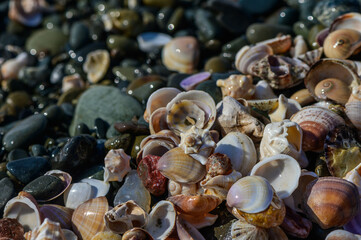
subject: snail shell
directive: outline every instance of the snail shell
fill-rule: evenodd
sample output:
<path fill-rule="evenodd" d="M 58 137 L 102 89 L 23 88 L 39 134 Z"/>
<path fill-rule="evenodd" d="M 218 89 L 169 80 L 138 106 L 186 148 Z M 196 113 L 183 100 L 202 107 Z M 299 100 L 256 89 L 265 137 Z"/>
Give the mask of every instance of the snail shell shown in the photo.
<path fill-rule="evenodd" d="M 323 46 L 325 55 L 330 58 L 346 59 L 360 50 L 358 50 L 361 46 L 361 32 L 351 29 L 340 29 L 330 33 L 326 38 Z"/>
<path fill-rule="evenodd" d="M 352 93 L 348 101 L 345 106 L 346 110 L 345 111 L 347 116 L 353 124 L 357 129 L 361 130 L 361 113 L 360 115 L 361 109 L 361 86 L 356 87 L 358 88 L 353 88 Z"/>

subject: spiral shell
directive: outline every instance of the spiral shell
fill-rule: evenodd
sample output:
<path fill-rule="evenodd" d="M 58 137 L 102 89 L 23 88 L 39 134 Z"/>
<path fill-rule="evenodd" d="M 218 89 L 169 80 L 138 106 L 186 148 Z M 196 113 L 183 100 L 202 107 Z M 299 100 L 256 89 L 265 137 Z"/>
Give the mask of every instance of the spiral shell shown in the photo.
<path fill-rule="evenodd" d="M 126 174 L 131 170 L 130 165 L 130 161 L 131 157 L 126 154 L 123 149 L 111 149 L 107 154 L 104 159 L 105 166 L 104 173 L 104 181 L 116 181 L 121 182 Z"/>
<path fill-rule="evenodd" d="M 340 29 L 332 32 L 327 36 L 323 44 L 324 50 L 325 55 L 330 58 L 347 59 L 356 52 L 358 52 L 361 45 L 361 32 L 351 29 Z"/>
<path fill-rule="evenodd" d="M 162 108 L 159 108 L 152 113 L 149 119 L 149 129 L 151 134 L 155 134 L 163 130 L 168 130 L 169 128 L 167 123 L 166 118 L 167 111 L 165 107 L 160 107 Z"/>
<path fill-rule="evenodd" d="M 203 215 L 211 211 L 217 207 L 221 202 L 221 201 L 222 200 L 215 196 L 207 195 L 198 195 L 194 196 L 184 195 L 175 195 L 177 196 L 172 196 L 168 198 L 168 201 L 172 202 L 174 204 L 176 208 L 179 212 L 187 214 L 196 216 L 201 215 Z"/>
<path fill-rule="evenodd" d="M 181 194 L 186 195 L 193 195 L 197 194 L 198 188 L 197 184 L 192 184 L 180 183 L 170 180 L 168 182 L 168 192 L 170 196 L 179 195 Z"/>

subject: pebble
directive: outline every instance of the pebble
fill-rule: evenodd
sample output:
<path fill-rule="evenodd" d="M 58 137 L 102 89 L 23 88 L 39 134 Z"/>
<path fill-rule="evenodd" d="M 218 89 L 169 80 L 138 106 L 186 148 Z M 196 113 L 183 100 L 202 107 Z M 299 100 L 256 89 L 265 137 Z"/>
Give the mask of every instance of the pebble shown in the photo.
<path fill-rule="evenodd" d="M 30 193 L 36 200 L 46 200 L 56 196 L 58 194 L 63 190 L 63 183 L 60 178 L 55 176 L 49 175 L 44 175 L 35 179 L 27 184 L 23 189 L 23 191 Z"/>
<path fill-rule="evenodd" d="M 61 30 L 57 28 L 52 28 L 54 29 L 41 29 L 35 32 L 27 39 L 26 44 L 26 50 L 32 54 L 34 55 L 36 54 L 47 53 L 53 55 L 60 53 L 63 49 L 64 48 L 67 41 L 68 40 L 66 36 Z"/>
<path fill-rule="evenodd" d="M 16 195 L 16 193 L 14 185 L 11 180 L 7 177 L 0 179 L 0 190 L 1 194 L 0 195 L 0 215 L 2 215 L 2 212 L 6 204 L 10 199 Z"/>

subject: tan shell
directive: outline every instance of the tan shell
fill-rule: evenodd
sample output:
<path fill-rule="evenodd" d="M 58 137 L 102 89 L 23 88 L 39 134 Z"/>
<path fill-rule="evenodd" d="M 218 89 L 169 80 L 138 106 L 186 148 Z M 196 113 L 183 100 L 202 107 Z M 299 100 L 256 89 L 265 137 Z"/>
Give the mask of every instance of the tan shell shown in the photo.
<path fill-rule="evenodd" d="M 361 130 L 361 113 L 360 115 L 361 109 L 361 86 L 356 87 L 358 88 L 353 88 L 352 93 L 348 101 L 345 106 L 346 110 L 345 111 L 347 116 L 353 124 L 357 129 Z"/>
<path fill-rule="evenodd" d="M 330 32 L 341 29 L 352 29 L 360 31 L 361 27 L 361 14 L 356 12 L 351 12 L 342 15 L 336 18 L 331 25 L 329 29 Z"/>
<path fill-rule="evenodd" d="M 62 80 L 62 92 L 65 92 L 71 89 L 81 89 L 85 88 L 85 84 L 83 80 L 79 74 L 77 73 L 75 74 L 69 75 L 64 77 Z"/>
<path fill-rule="evenodd" d="M 332 32 L 327 36 L 324 42 L 323 46 L 325 55 L 330 58 L 347 59 L 352 55 L 359 52 L 359 48 L 361 47 L 361 33 L 359 30 L 347 29 L 340 29 Z"/>
<path fill-rule="evenodd" d="M 292 39 L 290 35 L 282 35 L 284 36 L 277 37 L 263 41 L 257 43 L 257 45 L 266 45 L 272 48 L 273 54 L 279 54 L 286 53 L 291 47 L 292 43 Z"/>
<path fill-rule="evenodd" d="M 361 239 L 361 235 L 354 234 L 345 230 L 338 229 L 331 232 L 327 235 L 325 240 L 359 240 Z"/>
<path fill-rule="evenodd" d="M 153 237 L 145 230 L 141 228 L 132 228 L 123 234 L 122 239 L 123 240 L 135 240 L 133 239 L 140 240 L 153 240 Z"/>
<path fill-rule="evenodd" d="M 172 149 L 164 154 L 158 161 L 157 168 L 161 173 L 163 175 L 171 180 L 182 183 L 186 183 L 190 184 L 199 182 L 205 176 L 206 172 L 205 166 L 204 166 L 196 160 L 190 156 L 184 153 L 184 151 L 179 147 Z"/>
<path fill-rule="evenodd" d="M 105 75 L 106 74 L 110 64 L 110 56 L 107 50 L 96 50 L 87 54 L 86 59 L 83 65 L 83 69 L 86 74 L 87 72 L 87 78 L 90 83 L 96 83 L 100 81 Z"/>
<path fill-rule="evenodd" d="M 143 229 L 147 230 L 154 239 L 155 240 L 163 240 L 167 238 L 172 233 L 176 226 L 176 211 L 174 205 L 168 201 L 163 200 L 158 202 L 155 206 L 153 206 L 152 210 L 149 215 L 147 224 Z"/>
<path fill-rule="evenodd" d="M 302 128 L 303 134 L 302 149 L 305 151 L 319 151 L 323 150 L 324 143 L 327 133 L 339 125 L 344 125 L 345 123 L 342 117 L 338 115 L 330 110 L 320 107 L 313 106 L 309 107 L 305 107 L 291 117 L 291 121 L 296 122 Z"/>
<path fill-rule="evenodd" d="M 29 58 L 28 54 L 24 52 L 25 53 L 20 53 L 16 58 L 10 59 L 5 62 L 2 64 L 0 69 L 1 71 L 1 79 L 3 80 L 16 79 L 18 78 L 18 74 L 21 69 L 26 66 L 29 60 Z"/>
<path fill-rule="evenodd" d="M 291 49 L 291 54 L 294 58 L 299 56 L 305 54 L 308 50 L 307 44 L 302 35 L 297 35 L 293 40 L 294 44 L 294 48 Z"/>
<path fill-rule="evenodd" d="M 34 240 L 66 240 L 66 239 L 59 223 L 58 222 L 54 222 L 46 218 L 42 224 L 38 227 L 31 231 L 30 238 L 27 239 Z"/>
<path fill-rule="evenodd" d="M 115 181 L 122 182 L 123 179 L 126 174 L 131 170 L 130 165 L 130 161 L 131 157 L 126 154 L 123 149 L 111 149 L 107 154 L 104 159 L 105 168 L 104 169 L 104 181 L 108 182 L 109 181 Z"/>
<path fill-rule="evenodd" d="M 232 239 L 237 240 L 269 240 L 267 229 L 258 227 L 253 225 L 249 223 L 243 218 L 241 218 L 234 222 L 231 227 L 231 235 Z"/>
<path fill-rule="evenodd" d="M 199 49 L 198 43 L 196 38 L 189 36 L 183 37 L 177 37 L 168 42 L 163 48 L 162 53 L 162 62 L 168 69 L 177 71 L 183 73 L 191 73 L 195 70 L 198 63 L 199 55 L 200 54 Z"/>
<path fill-rule="evenodd" d="M 149 129 L 151 134 L 155 134 L 163 130 L 168 130 L 169 128 L 166 120 L 167 112 L 166 108 L 164 107 L 160 107 L 162 108 L 159 108 L 152 113 L 149 119 Z"/>
<path fill-rule="evenodd" d="M 120 235 L 110 231 L 101 231 L 103 232 L 99 232 L 95 235 L 94 236 L 91 240 L 122 240 L 122 237 Z"/>
<path fill-rule="evenodd" d="M 240 98 L 247 99 L 251 99 L 255 92 L 255 87 L 252 83 L 253 79 L 251 75 L 242 75 L 238 74 L 240 75 L 232 75 L 230 76 L 226 79 L 218 79 L 216 83 L 218 87 L 221 87 L 221 89 L 223 97 L 228 96 L 232 97 L 236 99 Z"/>
<path fill-rule="evenodd" d="M 249 114 L 248 109 L 241 104 L 235 99 L 231 97 L 227 96 L 217 105 L 217 117 L 216 122 L 220 129 L 223 136 L 231 132 L 240 132 L 245 134 L 250 137 L 253 141 L 257 142 L 261 141 L 263 136 L 264 124 Z"/>
<path fill-rule="evenodd" d="M 124 203 L 123 203 L 116 206 L 112 209 L 105 213 L 104 218 L 105 223 L 106 227 L 115 233 L 122 234 L 131 229 L 135 227 L 142 227 L 146 224 L 147 214 L 144 210 L 133 201 L 130 200 Z"/>
<path fill-rule="evenodd" d="M 279 122 L 285 119 L 289 119 L 294 113 L 298 112 L 301 108 L 301 107 L 297 101 L 290 99 L 286 98 L 283 94 L 280 94 L 279 99 L 278 97 L 277 105 L 275 105 L 275 108 L 271 110 L 268 114 L 271 120 L 271 122 Z"/>
<path fill-rule="evenodd" d="M 179 194 L 188 195 L 194 195 L 197 193 L 198 189 L 198 188 L 197 184 L 193 184 L 179 183 L 172 180 L 169 180 L 168 183 L 168 192 L 170 196 L 179 195 Z"/>
<path fill-rule="evenodd" d="M 175 195 L 177 196 L 172 196 L 168 198 L 168 201 L 172 202 L 175 206 L 177 210 L 178 211 L 182 213 L 191 215 L 196 216 L 203 215 L 211 211 L 217 207 L 221 202 L 222 200 L 217 197 L 209 195 L 197 195 L 193 196 L 185 195 Z"/>
<path fill-rule="evenodd" d="M 304 88 L 304 89 L 299 90 L 294 93 L 290 98 L 291 99 L 296 100 L 301 106 L 305 106 L 310 104 L 314 102 L 315 100 L 311 94 L 308 90 L 309 89 Z"/>
<path fill-rule="evenodd" d="M 248 74 L 253 75 L 252 67 L 260 60 L 265 57 L 269 55 L 273 55 L 273 51 L 272 48 L 267 45 L 263 44 L 258 44 L 253 47 L 247 46 L 245 46 L 238 51 L 235 58 L 235 63 L 236 69 L 243 73 L 244 74 Z"/>
<path fill-rule="evenodd" d="M 307 158 L 305 154 L 302 150 L 302 141 L 303 133 L 301 127 L 296 123 L 289 120 L 282 120 L 284 121 L 273 123 L 267 124 L 264 131 L 264 135 L 261 142 L 260 147 L 260 157 L 261 159 L 279 154 L 285 154 L 290 156 L 296 159 L 303 168 L 307 167 L 308 163 Z"/>
<path fill-rule="evenodd" d="M 72 219 L 72 228 L 79 238 L 85 240 L 91 240 L 93 236 L 94 236 L 99 232 L 104 231 L 105 227 L 104 219 L 104 215 L 109 209 L 108 200 L 104 197 L 96 197 L 98 198 L 91 199 L 80 205 L 76 208 L 73 214 Z"/>

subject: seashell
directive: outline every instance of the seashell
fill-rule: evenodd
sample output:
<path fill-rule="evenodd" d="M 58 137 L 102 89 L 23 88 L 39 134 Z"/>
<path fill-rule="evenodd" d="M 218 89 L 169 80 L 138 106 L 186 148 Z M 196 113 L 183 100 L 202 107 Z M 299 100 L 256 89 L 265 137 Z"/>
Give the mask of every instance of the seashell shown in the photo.
<path fill-rule="evenodd" d="M 264 80 L 262 80 L 258 82 L 255 87 L 254 99 L 270 99 L 278 97 L 274 94 L 274 93 L 268 82 Z"/>
<path fill-rule="evenodd" d="M 20 239 L 22 240 L 24 239 L 23 234 L 24 236 L 24 229 L 22 225 L 15 219 L 11 218 L 3 218 L 1 219 L 0 220 L 0 239 L 5 240 L 12 239 L 16 240 Z"/>
<path fill-rule="evenodd" d="M 308 51 L 305 53 L 298 56 L 297 55 L 297 59 L 298 59 L 305 63 L 309 66 L 311 67 L 313 64 L 320 60 L 323 53 L 323 47 L 320 47 L 320 48 Z"/>
<path fill-rule="evenodd" d="M 157 165 L 157 169 L 166 177 L 171 180 L 182 183 L 186 183 L 190 184 L 199 182 L 205 176 L 206 172 L 205 166 L 204 166 L 196 160 L 190 156 L 184 153 L 184 151 L 179 147 L 172 149 L 164 154 L 159 160 Z"/>
<path fill-rule="evenodd" d="M 223 137 L 230 132 L 240 132 L 249 136 L 252 140 L 256 142 L 260 142 L 263 136 L 264 124 L 257 119 L 250 115 L 247 108 L 245 107 L 235 99 L 231 97 L 227 96 L 217 105 L 217 117 L 216 122 L 220 128 Z"/>
<path fill-rule="evenodd" d="M 8 15 L 9 19 L 14 20 L 26 26 L 31 27 L 35 27 L 41 23 L 42 19 L 42 12 L 46 6 L 44 2 L 39 0 L 33 0 L 29 1 L 21 0 L 11 0 L 9 3 L 9 10 Z"/>
<path fill-rule="evenodd" d="M 302 106 L 310 105 L 310 104 L 314 102 L 315 100 L 311 94 L 308 90 L 309 89 L 303 89 L 299 90 L 295 92 L 295 93 L 291 95 L 290 99 L 292 99 L 296 101 Z"/>
<path fill-rule="evenodd" d="M 305 107 L 291 117 L 291 121 L 295 122 L 301 127 L 303 132 L 302 149 L 305 151 L 321 151 L 326 137 L 329 131 L 333 130 L 336 126 L 345 124 L 344 120 L 340 116 L 333 112 L 327 109 L 321 107 L 312 106 L 308 107 Z"/>
<path fill-rule="evenodd" d="M 351 55 L 356 54 L 360 51 L 361 43 L 361 32 L 356 30 L 350 29 L 340 29 L 332 32 L 327 36 L 323 45 L 325 56 L 331 58 L 346 59 L 350 57 Z"/>
<path fill-rule="evenodd" d="M 70 75 L 64 77 L 62 80 L 62 92 L 66 92 L 71 89 L 81 89 L 85 88 L 85 84 L 82 78 L 81 77 L 78 73 Z"/>
<path fill-rule="evenodd" d="M 286 240 L 290 239 L 288 237 L 283 230 L 279 227 L 271 227 L 273 228 L 269 228 L 268 227 L 267 232 L 269 236 L 269 240 Z"/>
<path fill-rule="evenodd" d="M 172 38 L 172 37 L 167 34 L 158 32 L 143 32 L 137 36 L 137 41 L 140 49 L 145 52 L 151 52 L 155 50 L 153 49 L 157 49 L 162 47 L 169 42 Z"/>
<path fill-rule="evenodd" d="M 356 87 L 352 89 L 352 93 L 348 101 L 345 105 L 345 111 L 347 116 L 355 127 L 359 130 L 361 130 L 361 117 L 359 113 L 360 113 L 361 109 L 361 86 Z"/>
<path fill-rule="evenodd" d="M 325 240 L 346 240 L 344 239 L 351 240 L 359 240 L 361 239 L 361 235 L 357 235 L 350 232 L 344 230 L 338 229 L 339 230 L 334 230 L 327 235 Z"/>
<path fill-rule="evenodd" d="M 179 147 L 183 149 L 184 153 L 189 155 L 198 161 L 203 165 L 205 165 L 207 161 L 208 156 L 212 154 L 213 153 L 216 146 L 216 144 L 213 140 L 209 130 L 205 130 L 197 128 L 194 126 L 184 133 L 180 133 L 181 139 L 181 143 L 180 141 Z"/>
<path fill-rule="evenodd" d="M 27 192 L 21 191 L 18 196 L 11 199 L 7 202 L 4 208 L 3 218 L 13 218 L 17 220 L 23 227 L 25 232 L 32 230 L 41 225 L 43 218 L 42 214 L 40 213 L 39 208 L 35 199 Z"/>
<path fill-rule="evenodd" d="M 73 214 L 72 219 L 72 229 L 80 239 L 87 240 L 91 240 L 93 236 L 99 232 L 104 231 L 105 227 L 105 224 L 103 220 L 105 214 L 109 209 L 108 202 L 105 197 L 98 197 L 89 200 L 83 203 L 76 208 Z"/>
<path fill-rule="evenodd" d="M 206 165 L 207 176 L 213 177 L 219 175 L 226 175 L 230 174 L 233 170 L 232 166 L 231 161 L 227 155 L 226 154 L 218 153 L 214 153 L 208 157 Z"/>
<path fill-rule="evenodd" d="M 285 119 L 289 119 L 294 113 L 298 112 L 301 108 L 301 107 L 297 101 L 290 99 L 287 98 L 282 94 L 281 93 L 275 106 L 268 114 L 271 120 L 271 122 L 279 122 Z"/>
<path fill-rule="evenodd" d="M 255 89 L 256 87 L 252 84 L 253 80 L 252 76 L 250 75 L 242 75 L 238 74 L 238 75 L 233 74 L 226 79 L 220 79 L 216 81 L 217 86 L 221 88 L 222 93 L 223 97 L 228 96 L 232 97 L 236 99 L 240 98 L 247 99 L 251 99 L 255 93 Z"/>
<path fill-rule="evenodd" d="M 282 35 L 284 36 L 277 37 L 263 41 L 257 43 L 256 45 L 266 45 L 272 48 L 273 54 L 279 54 L 286 53 L 291 47 L 292 43 L 292 39 L 290 35 Z"/>
<path fill-rule="evenodd" d="M 195 90 L 180 93 L 167 104 L 167 121 L 169 128 L 175 132 L 178 135 L 187 131 L 193 126 L 202 129 L 210 129 L 215 121 L 216 115 L 216 109 L 214 101 L 212 97 L 207 93 L 203 91 Z"/>
<path fill-rule="evenodd" d="M 360 210 L 356 215 L 355 217 L 354 217 L 347 223 L 343 226 L 344 230 L 348 231 L 355 234 L 361 234 L 361 227 L 360 229 L 361 223 L 361 208 Z"/>
<path fill-rule="evenodd" d="M 288 234 L 295 237 L 300 238 L 307 238 L 309 235 L 311 231 L 312 227 L 312 222 L 306 218 L 305 218 L 298 214 L 292 209 L 286 206 L 286 215 L 282 224 L 280 225 L 283 230 Z"/>
<path fill-rule="evenodd" d="M 269 240 L 267 229 L 258 227 L 249 223 L 243 218 L 241 218 L 234 222 L 231 226 L 231 235 L 232 239 L 239 240 Z"/>
<path fill-rule="evenodd" d="M 285 154 L 290 156 L 296 159 L 302 167 L 306 167 L 308 165 L 308 161 L 306 156 L 302 149 L 302 139 L 303 133 L 301 127 L 296 123 L 289 120 L 282 120 L 284 121 L 273 123 L 267 124 L 264 131 L 264 135 L 261 142 L 260 147 L 260 157 L 261 159 L 279 154 Z"/>
<path fill-rule="evenodd" d="M 78 207 L 79 205 L 88 200 L 91 199 L 92 190 L 90 185 L 87 183 L 75 183 L 70 185 L 70 186 L 64 194 L 64 202 L 66 207 L 69 208 L 74 209 Z"/>
<path fill-rule="evenodd" d="M 333 131 L 330 131 L 326 137 L 324 148 L 325 154 L 325 158 L 328 169 L 332 176 L 343 178 L 347 173 L 353 169 L 359 164 L 361 163 L 361 144 L 357 140 L 357 136 L 353 130 L 344 126 L 338 126 L 333 129 Z"/>
<path fill-rule="evenodd" d="M 173 203 L 163 200 L 157 203 L 152 209 L 148 217 L 148 221 L 144 229 L 149 232 L 152 237 L 156 240 L 162 240 L 167 238 L 172 233 L 176 226 L 176 211 Z"/>
<path fill-rule="evenodd" d="M 181 92 L 179 89 L 170 87 L 165 87 L 167 88 L 161 88 L 155 91 L 149 96 L 144 114 L 144 118 L 148 123 L 153 112 L 160 108 L 165 107 L 175 96 Z"/>
<path fill-rule="evenodd" d="M 264 211 L 268 208 L 272 201 L 273 195 L 273 191 L 272 187 L 268 181 L 264 178 L 259 176 L 247 176 L 240 179 L 232 185 L 227 195 L 227 205 L 231 207 L 235 207 L 243 212 L 250 213 L 256 213 Z"/>
<path fill-rule="evenodd" d="M 308 50 L 307 44 L 302 35 L 298 35 L 293 39 L 294 44 L 294 48 L 292 49 L 291 50 L 291 54 L 293 58 L 296 58 L 301 55 L 305 54 Z"/>
<path fill-rule="evenodd" d="M 194 195 L 196 194 L 198 189 L 197 184 L 194 184 L 180 183 L 170 180 L 168 182 L 168 192 L 170 196 L 179 195 L 179 194 L 188 195 Z"/>
<path fill-rule="evenodd" d="M 202 82 L 206 81 L 207 80 L 211 77 L 211 74 L 208 72 L 203 72 L 195 74 L 194 74 L 182 80 L 179 85 L 184 89 L 187 91 L 195 89 L 196 86 Z"/>
<path fill-rule="evenodd" d="M 304 78 L 309 70 L 309 66 L 300 60 L 296 58 L 291 58 L 283 56 L 267 55 L 254 64 L 251 69 L 251 75 L 259 77 L 268 81 L 271 87 L 275 89 L 283 89 L 292 87 L 299 84 Z"/>
<path fill-rule="evenodd" d="M 355 184 L 358 189 L 360 197 L 361 195 L 361 174 L 360 176 L 361 170 L 361 163 L 360 163 L 353 169 L 347 173 L 343 179 L 344 179 L 351 182 Z"/>
<path fill-rule="evenodd" d="M 342 15 L 336 18 L 332 23 L 329 29 L 330 33 L 331 32 L 341 29 L 351 29 L 355 30 L 360 31 L 361 27 L 361 14 L 356 12 L 351 12 Z"/>
<path fill-rule="evenodd" d="M 49 199 L 42 200 L 38 200 L 38 202 L 44 202 L 53 200 L 59 197 L 60 196 L 70 187 L 72 179 L 71 175 L 69 173 L 59 170 L 52 170 L 47 172 L 43 175 L 50 175 L 58 177 L 63 183 L 63 189 L 60 193 L 53 197 Z"/>
<path fill-rule="evenodd" d="M 200 182 L 200 186 L 204 189 L 204 194 L 209 195 L 215 196 L 221 199 L 222 201 L 227 199 L 227 195 L 229 190 L 234 183 L 242 177 L 242 174 L 234 170 L 230 174 L 226 175 L 221 175 L 213 176 L 207 175 L 205 179 Z"/>
<path fill-rule="evenodd" d="M 254 175 L 263 177 L 268 180 L 278 195 L 281 199 L 286 198 L 291 195 L 293 191 L 297 188 L 300 175 L 301 175 L 301 169 L 298 163 L 295 159 L 290 156 L 283 154 L 278 154 L 263 159 L 254 166 L 250 174 L 252 176 Z"/>
<path fill-rule="evenodd" d="M 198 44 L 196 38 L 189 36 L 182 37 L 178 37 L 174 38 L 170 41 L 163 47 L 162 54 L 162 62 L 168 69 L 177 71 L 183 73 L 190 73 L 194 72 L 197 66 L 199 58 L 200 53 Z"/>
<path fill-rule="evenodd" d="M 153 112 L 149 119 L 149 130 L 151 134 L 155 134 L 163 130 L 169 130 L 169 128 L 166 120 L 167 112 L 166 108 L 164 107 L 160 107 L 162 108 L 159 108 Z"/>
<path fill-rule="evenodd" d="M 116 181 L 121 182 L 126 174 L 131 170 L 130 165 L 130 161 L 131 157 L 126 154 L 123 149 L 111 149 L 107 154 L 104 159 L 105 168 L 104 171 L 104 181 L 108 182 L 109 181 Z"/>
<path fill-rule="evenodd" d="M 360 84 L 360 80 L 356 73 L 352 67 L 348 62 L 341 61 L 336 59 L 322 59 L 313 65 L 308 73 L 305 78 L 305 85 L 312 95 L 312 96 L 318 100 L 332 100 L 338 103 L 345 104 L 347 101 L 351 93 L 351 86 L 357 86 Z"/>
<path fill-rule="evenodd" d="M 96 83 L 100 81 L 105 75 L 106 74 L 110 64 L 110 56 L 107 50 L 94 50 L 96 51 L 89 52 L 86 57 L 86 59 L 83 65 L 83 69 L 86 74 L 87 72 L 87 78 L 90 83 Z"/>
<path fill-rule="evenodd" d="M 71 224 L 72 215 L 74 210 L 60 205 L 52 204 L 45 204 L 40 207 L 40 213 L 45 217 L 43 218 L 47 218 L 52 221 L 57 222 L 60 224 L 61 228 L 70 229 L 71 229 L 72 225 Z"/>
<path fill-rule="evenodd" d="M 176 219 L 177 233 L 180 240 L 205 240 L 205 239 L 202 235 L 194 226 L 178 216 L 177 217 Z"/>
<path fill-rule="evenodd" d="M 146 212 L 132 200 L 130 200 L 124 203 L 123 203 L 116 206 L 112 209 L 106 212 L 104 216 L 104 221 L 107 228 L 113 232 L 118 234 L 122 234 L 131 229 L 135 227 L 142 227 L 146 224 L 146 220 L 148 216 Z"/>
<path fill-rule="evenodd" d="M 101 231 L 103 232 L 98 232 L 97 234 L 93 236 L 91 240 L 122 240 L 122 237 L 118 234 L 114 233 L 110 231 Z"/>
<path fill-rule="evenodd" d="M 212 226 L 216 221 L 218 217 L 218 215 L 216 215 L 208 213 L 201 215 L 199 215 L 195 216 L 190 214 L 179 213 L 180 218 L 184 219 L 186 221 L 194 226 L 195 228 L 200 229 L 208 226 Z"/>
<path fill-rule="evenodd" d="M 257 162 L 257 155 L 256 150 L 254 144 L 251 139 L 246 135 L 242 133 L 238 132 L 230 132 L 219 141 L 215 150 L 215 153 L 219 153 L 226 154 L 230 158 L 232 165 L 233 169 L 241 173 L 243 176 L 248 175 L 252 168 Z"/>
<path fill-rule="evenodd" d="M 307 185 L 306 191 L 303 197 L 303 206 L 309 218 L 319 224 L 321 228 L 326 229 L 333 227 L 345 225 L 348 222 L 358 213 L 360 209 L 359 194 L 356 186 L 346 180 L 335 177 L 322 177 Z"/>
<path fill-rule="evenodd" d="M 245 46 L 238 51 L 235 58 L 235 65 L 236 69 L 245 74 L 253 75 L 252 67 L 260 60 L 269 55 L 273 55 L 273 51 L 271 47 L 267 45 L 262 44 L 258 44 L 252 47 L 248 46 Z"/>
<path fill-rule="evenodd" d="M 177 196 L 172 196 L 167 199 L 169 201 L 173 203 L 177 210 L 181 213 L 192 215 L 196 216 L 203 215 L 213 210 L 221 203 L 221 199 L 217 197 L 209 195 L 198 195 L 194 196 L 184 195 L 175 195 Z"/>
<path fill-rule="evenodd" d="M 22 53 L 18 54 L 16 58 L 10 59 L 5 62 L 1 65 L 0 71 L 1 75 L 1 79 L 4 80 L 16 79 L 18 78 L 18 74 L 22 68 L 26 66 L 28 64 L 29 58 L 28 54 L 24 52 Z"/>
<path fill-rule="evenodd" d="M 153 240 L 153 237 L 145 230 L 141 228 L 132 228 L 123 234 L 122 239 L 123 240 Z"/>
<path fill-rule="evenodd" d="M 46 218 L 42 224 L 38 227 L 33 230 L 32 231 L 30 240 L 66 240 L 66 239 L 61 228 L 60 224 L 57 222 L 52 221 Z"/>
<path fill-rule="evenodd" d="M 144 187 L 142 182 L 138 175 L 137 171 L 135 170 L 131 170 L 126 177 L 124 183 L 121 188 L 120 187 L 114 199 L 114 206 L 127 202 L 128 200 L 132 200 L 135 202 L 147 212 L 150 210 L 151 198 L 149 191 Z M 138 189 L 135 192 L 134 189 Z"/>

